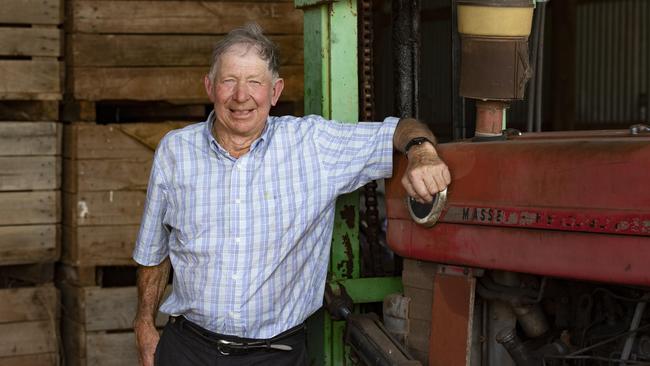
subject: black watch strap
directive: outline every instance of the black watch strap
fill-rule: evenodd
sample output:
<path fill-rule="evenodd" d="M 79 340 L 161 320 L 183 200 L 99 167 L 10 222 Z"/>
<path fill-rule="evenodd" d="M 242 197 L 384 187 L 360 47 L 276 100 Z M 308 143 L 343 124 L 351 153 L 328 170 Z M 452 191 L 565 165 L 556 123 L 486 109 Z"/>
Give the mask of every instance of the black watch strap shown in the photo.
<path fill-rule="evenodd" d="M 411 139 L 406 145 L 404 149 L 404 154 L 407 154 L 410 148 L 414 146 L 424 144 L 422 143 L 429 142 L 432 146 L 436 146 L 435 145 L 431 140 L 426 137 L 418 137 Z"/>

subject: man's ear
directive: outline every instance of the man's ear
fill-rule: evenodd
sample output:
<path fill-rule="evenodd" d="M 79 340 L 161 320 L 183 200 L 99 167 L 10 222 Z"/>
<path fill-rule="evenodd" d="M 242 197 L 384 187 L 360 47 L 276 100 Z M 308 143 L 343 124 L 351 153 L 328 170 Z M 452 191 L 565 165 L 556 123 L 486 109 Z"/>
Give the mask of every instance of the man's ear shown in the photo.
<path fill-rule="evenodd" d="M 276 105 L 279 98 L 283 90 L 284 86 L 284 81 L 282 78 L 278 78 L 274 83 L 272 93 L 271 105 L 274 106 Z"/>
<path fill-rule="evenodd" d="M 205 75 L 204 78 L 204 86 L 207 94 L 211 102 L 215 103 L 215 98 L 214 87 L 213 83 L 209 76 L 210 75 Z"/>

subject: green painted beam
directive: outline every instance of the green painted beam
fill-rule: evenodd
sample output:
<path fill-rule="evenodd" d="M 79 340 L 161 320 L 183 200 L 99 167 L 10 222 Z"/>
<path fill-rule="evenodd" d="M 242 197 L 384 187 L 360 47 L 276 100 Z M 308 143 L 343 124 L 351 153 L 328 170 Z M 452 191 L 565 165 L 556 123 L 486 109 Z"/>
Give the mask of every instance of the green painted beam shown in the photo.
<path fill-rule="evenodd" d="M 383 302 L 384 298 L 388 295 L 394 293 L 399 293 L 403 292 L 401 277 L 374 277 L 370 278 L 363 278 L 342 280 L 332 286 L 332 290 L 336 293 L 338 290 L 337 285 L 345 288 L 346 292 L 352 299 L 355 304 L 379 302 Z"/>

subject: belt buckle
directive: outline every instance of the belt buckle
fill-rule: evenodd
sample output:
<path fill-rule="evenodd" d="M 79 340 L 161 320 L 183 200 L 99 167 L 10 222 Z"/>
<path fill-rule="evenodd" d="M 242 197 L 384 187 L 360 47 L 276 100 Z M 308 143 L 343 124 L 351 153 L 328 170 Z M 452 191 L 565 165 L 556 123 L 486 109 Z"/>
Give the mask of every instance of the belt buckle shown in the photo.
<path fill-rule="evenodd" d="M 217 342 L 217 348 L 218 352 L 222 355 L 227 356 L 231 354 L 231 350 L 230 345 L 232 342 L 226 340 L 220 339 Z"/>

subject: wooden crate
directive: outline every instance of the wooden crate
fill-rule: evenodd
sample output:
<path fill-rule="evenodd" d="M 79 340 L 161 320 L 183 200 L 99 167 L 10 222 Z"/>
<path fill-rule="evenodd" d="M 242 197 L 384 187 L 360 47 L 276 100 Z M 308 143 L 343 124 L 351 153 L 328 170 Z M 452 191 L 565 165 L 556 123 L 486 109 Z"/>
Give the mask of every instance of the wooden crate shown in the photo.
<path fill-rule="evenodd" d="M 0 26 L 0 69 L 2 73 L 0 80 L 0 99 L 29 100 L 60 100 L 62 95 L 63 66 L 58 57 L 62 56 L 62 32 L 58 27 L 63 21 L 63 0 L 3 0 L 0 15 L 0 24 L 10 24 Z"/>
<path fill-rule="evenodd" d="M 105 288 L 95 286 L 81 287 L 64 283 L 60 284 L 62 293 L 64 313 L 63 330 L 63 341 L 67 365 L 72 366 L 109 366 L 136 365 L 138 358 L 134 334 L 132 330 L 132 322 L 135 316 L 137 301 L 137 288 L 133 286 Z M 160 313 L 155 323 L 160 327 L 166 323 L 167 316 Z"/>
<path fill-rule="evenodd" d="M 49 122 L 0 122 L 0 169 L 2 176 L 0 183 L 0 265 L 54 262 L 59 256 L 60 193 L 61 179 L 61 129 L 59 123 Z"/>
<path fill-rule="evenodd" d="M 65 127 L 63 202 L 64 209 L 63 220 L 64 224 L 63 237 L 62 261 L 68 265 L 83 266 L 135 265 L 131 258 L 146 196 L 146 191 L 155 147 L 164 134 L 173 129 L 185 126 L 188 123 L 175 122 L 171 123 L 140 123 L 113 125 L 101 125 L 82 123 L 75 123 Z"/>
<path fill-rule="evenodd" d="M 26 365 L 47 366 L 59 365 L 58 326 L 60 314 L 58 291 L 51 283 L 35 287 L 0 289 L 0 345 L 0 365 L 5 366 L 13 365 L 18 366 Z"/>
<path fill-rule="evenodd" d="M 203 85 L 203 77 L 208 71 L 213 44 L 228 31 L 249 21 L 257 21 L 280 46 L 282 55 L 280 72 L 286 84 L 281 101 L 300 102 L 303 98 L 303 76 L 302 11 L 295 8 L 292 2 L 284 1 L 126 1 L 116 0 L 102 1 L 70 0 L 67 7 L 66 44 L 67 88 L 74 99 L 88 101 L 115 100 L 161 100 L 191 102 L 208 102 Z"/>
<path fill-rule="evenodd" d="M 429 343 L 431 328 L 434 277 L 438 268 L 437 264 L 409 259 L 404 259 L 403 265 L 402 280 L 404 288 L 404 295 L 412 299 L 409 304 L 409 332 L 407 344 L 410 351 L 415 358 L 424 364 L 428 364 Z"/>

